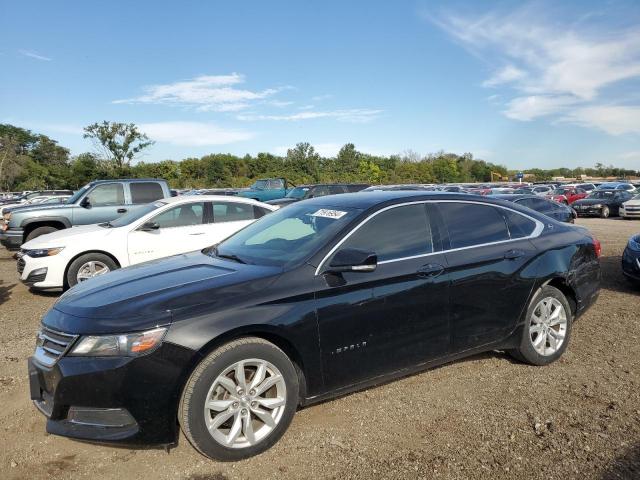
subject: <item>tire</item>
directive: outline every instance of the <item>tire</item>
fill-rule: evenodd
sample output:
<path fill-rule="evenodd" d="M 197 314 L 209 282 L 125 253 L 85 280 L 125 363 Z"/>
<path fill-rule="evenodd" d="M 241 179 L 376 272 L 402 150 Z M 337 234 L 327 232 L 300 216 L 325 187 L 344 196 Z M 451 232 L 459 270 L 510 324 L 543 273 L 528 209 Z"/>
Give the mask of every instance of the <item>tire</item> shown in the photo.
<path fill-rule="evenodd" d="M 58 231 L 58 228 L 50 226 L 41 226 L 43 227 L 38 227 L 31 231 L 26 237 L 25 242 L 46 234 L 52 233 L 53 232 Z"/>
<path fill-rule="evenodd" d="M 276 346 L 262 338 L 248 337 L 230 342 L 216 349 L 199 363 L 185 385 L 178 410 L 178 419 L 183 432 L 191 444 L 202 454 L 212 459 L 222 461 L 236 461 L 262 453 L 275 444 L 287 429 L 295 413 L 299 398 L 298 377 L 294 366 L 285 353 Z M 248 391 L 238 392 L 238 386 L 244 384 L 235 377 L 238 366 L 242 362 L 246 381 L 244 385 Z M 261 362 L 266 368 L 266 375 L 251 388 Z M 251 425 L 250 431 L 258 437 L 251 442 L 246 433 L 246 425 Z M 213 398 L 217 408 L 208 409 L 204 406 Z M 274 408 L 267 407 L 262 401 L 272 401 Z M 280 381 L 269 387 L 268 382 L 276 382 L 279 373 Z M 270 417 L 269 425 L 260 419 Z M 262 386 L 267 386 L 266 390 L 259 392 Z M 218 382 L 224 378 L 225 386 Z M 233 431 L 237 431 L 236 437 L 232 437 Z M 230 389 L 236 392 L 232 396 Z"/>
<path fill-rule="evenodd" d="M 609 207 L 605 205 L 602 208 L 600 215 L 601 218 L 608 218 L 610 215 L 610 211 Z"/>
<path fill-rule="evenodd" d="M 79 272 L 87 267 L 90 271 L 90 266 L 88 267 L 89 262 L 94 262 L 96 274 L 92 276 L 98 276 L 109 272 L 118 269 L 119 267 L 113 259 L 107 255 L 99 253 L 87 253 L 75 259 L 69 266 L 66 276 L 66 282 L 68 287 L 72 287 L 79 283 L 78 276 Z M 86 269 L 85 273 L 89 273 Z"/>
<path fill-rule="evenodd" d="M 526 363 L 538 366 L 548 365 L 560 358 L 566 349 L 570 338 L 573 317 L 570 305 L 562 292 L 554 287 L 548 285 L 541 288 L 531 301 L 527 310 L 520 346 L 510 352 L 515 358 Z M 559 316 L 553 321 L 553 314 L 551 322 L 545 318 L 543 301 L 552 308 L 552 314 L 559 308 Z M 551 338 L 556 339 L 562 334 L 562 342 L 554 350 Z M 560 320 L 556 325 L 552 324 L 555 320 Z M 534 327 L 541 332 L 533 331 Z M 555 334 L 544 332 L 550 332 L 554 330 Z M 547 324 L 546 328 L 541 325 Z"/>

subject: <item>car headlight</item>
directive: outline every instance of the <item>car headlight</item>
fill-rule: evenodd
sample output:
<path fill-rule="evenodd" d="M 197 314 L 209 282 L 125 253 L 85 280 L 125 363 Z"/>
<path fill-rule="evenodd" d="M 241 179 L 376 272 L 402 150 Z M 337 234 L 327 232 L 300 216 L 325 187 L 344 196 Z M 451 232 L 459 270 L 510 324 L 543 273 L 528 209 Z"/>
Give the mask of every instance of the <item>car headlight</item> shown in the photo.
<path fill-rule="evenodd" d="M 154 350 L 161 344 L 167 329 L 166 327 L 159 327 L 149 331 L 117 335 L 83 336 L 71 351 L 69 355 L 74 356 L 121 356 L 134 357 L 149 353 Z"/>
<path fill-rule="evenodd" d="M 602 204 L 593 204 L 592 207 L 595 208 L 602 208 Z"/>
<path fill-rule="evenodd" d="M 57 255 L 59 253 L 65 248 L 63 247 L 56 247 L 54 248 L 32 249 L 27 249 L 23 250 L 24 255 L 28 255 L 30 257 L 34 258 L 38 258 Z"/>

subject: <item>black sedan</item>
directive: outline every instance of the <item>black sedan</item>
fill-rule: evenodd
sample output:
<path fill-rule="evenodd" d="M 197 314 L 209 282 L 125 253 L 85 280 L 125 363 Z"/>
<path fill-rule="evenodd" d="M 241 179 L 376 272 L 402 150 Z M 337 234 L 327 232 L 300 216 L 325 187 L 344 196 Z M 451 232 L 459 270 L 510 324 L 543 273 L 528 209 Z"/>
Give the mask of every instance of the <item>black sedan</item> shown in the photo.
<path fill-rule="evenodd" d="M 336 194 L 357 192 L 369 187 L 369 184 L 311 184 L 309 185 L 301 185 L 294 188 L 283 198 L 267 201 L 266 203 L 282 207 L 296 202 L 302 200 Z"/>
<path fill-rule="evenodd" d="M 491 198 L 497 198 L 502 200 L 509 201 L 542 213 L 561 222 L 568 223 L 574 223 L 576 215 L 575 211 L 569 206 L 532 194 L 508 194 L 503 195 L 495 195 Z"/>
<path fill-rule="evenodd" d="M 626 191 L 616 190 L 595 190 L 586 197 L 582 199 L 575 201 L 572 205 L 578 216 L 598 216 L 602 218 L 607 218 L 611 216 L 618 216 L 620 206 L 625 202 L 633 198 L 633 194 Z"/>
<path fill-rule="evenodd" d="M 197 450 L 214 459 L 237 460 L 265 451 L 284 434 L 298 406 L 314 403 L 482 351 L 504 349 L 523 362 L 546 366 L 563 355 L 571 336 L 572 324 L 597 298 L 600 281 L 600 244 L 585 229 L 560 223 L 517 204 L 460 194 L 398 191 L 329 196 L 302 201 L 266 216 L 214 247 L 111 272 L 75 286 L 62 296 L 44 318 L 29 366 L 31 399 L 47 417 L 47 432 L 78 439 L 135 444 L 171 444 L 177 442 L 179 426 Z"/>
<path fill-rule="evenodd" d="M 630 238 L 622 256 L 622 269 L 624 274 L 628 279 L 637 284 L 640 284 L 640 233 Z"/>

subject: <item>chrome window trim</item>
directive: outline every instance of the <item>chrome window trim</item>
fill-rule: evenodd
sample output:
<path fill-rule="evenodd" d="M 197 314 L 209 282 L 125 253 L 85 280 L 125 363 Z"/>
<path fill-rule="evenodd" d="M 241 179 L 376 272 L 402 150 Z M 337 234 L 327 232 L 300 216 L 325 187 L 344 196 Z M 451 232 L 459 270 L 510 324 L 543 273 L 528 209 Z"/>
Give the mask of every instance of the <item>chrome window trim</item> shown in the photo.
<path fill-rule="evenodd" d="M 430 200 L 426 200 L 407 202 L 391 205 L 373 213 L 364 219 L 337 243 L 323 258 L 316 269 L 314 276 L 318 276 L 322 268 L 326 262 L 349 237 L 353 234 L 367 222 L 377 215 L 390 209 L 417 204 L 438 203 L 468 203 L 494 207 L 508 210 L 532 220 L 537 225 L 529 236 L 505 240 L 474 245 L 470 246 L 451 249 L 446 249 L 436 252 L 430 252 L 418 255 L 397 258 L 385 260 L 378 262 L 379 265 L 384 264 L 431 256 L 436 254 L 452 252 L 487 246 L 507 243 L 527 239 L 537 238 L 542 232 L 545 226 L 541 221 L 524 213 L 506 206 L 477 201 L 467 200 L 457 200 L 434 199 Z"/>

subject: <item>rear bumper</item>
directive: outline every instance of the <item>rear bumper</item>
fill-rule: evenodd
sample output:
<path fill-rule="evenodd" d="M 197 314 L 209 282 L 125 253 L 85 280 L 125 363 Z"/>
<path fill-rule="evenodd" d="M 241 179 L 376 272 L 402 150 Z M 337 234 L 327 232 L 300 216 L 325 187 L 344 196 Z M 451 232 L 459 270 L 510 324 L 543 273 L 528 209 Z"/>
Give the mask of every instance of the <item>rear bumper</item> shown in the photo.
<path fill-rule="evenodd" d="M 177 409 L 182 387 L 195 352 L 166 342 L 155 352 L 139 358 L 113 357 L 62 357 L 50 368 L 41 365 L 31 356 L 28 363 L 31 398 L 37 409 L 47 417 L 46 432 L 66 437 L 103 443 L 119 443 L 131 445 L 166 445 L 176 443 L 178 434 Z"/>
<path fill-rule="evenodd" d="M 0 243 L 4 246 L 9 250 L 15 250 L 19 249 L 23 242 L 23 238 L 24 232 L 22 229 L 10 229 L 0 233 Z"/>

